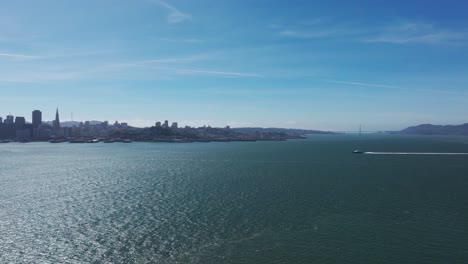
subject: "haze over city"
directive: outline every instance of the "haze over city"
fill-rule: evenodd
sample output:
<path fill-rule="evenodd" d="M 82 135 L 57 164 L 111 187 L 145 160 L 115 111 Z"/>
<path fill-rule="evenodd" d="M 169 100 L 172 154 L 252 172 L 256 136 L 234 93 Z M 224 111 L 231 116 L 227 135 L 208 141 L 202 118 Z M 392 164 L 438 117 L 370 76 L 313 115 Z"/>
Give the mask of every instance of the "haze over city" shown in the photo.
<path fill-rule="evenodd" d="M 180 125 L 201 126 L 205 125 L 241 127 L 250 126 L 298 128 L 341 131 L 354 130 L 361 124 L 368 130 L 397 130 L 421 123 L 450 124 L 466 123 L 468 119 L 468 75 L 468 61 L 466 3 L 462 1 L 448 1 L 436 3 L 429 1 L 333 1 L 171 1 L 149 0 L 121 1 L 10 1 L 0 4 L 0 104 L 3 118 L 10 112 L 16 116 L 30 117 L 32 109 L 42 109 L 44 120 L 53 120 L 56 107 L 60 108 L 62 121 L 70 120 L 72 111 L 76 120 L 103 120 L 126 122 L 134 126 L 152 126 L 156 120 L 176 120 Z"/>

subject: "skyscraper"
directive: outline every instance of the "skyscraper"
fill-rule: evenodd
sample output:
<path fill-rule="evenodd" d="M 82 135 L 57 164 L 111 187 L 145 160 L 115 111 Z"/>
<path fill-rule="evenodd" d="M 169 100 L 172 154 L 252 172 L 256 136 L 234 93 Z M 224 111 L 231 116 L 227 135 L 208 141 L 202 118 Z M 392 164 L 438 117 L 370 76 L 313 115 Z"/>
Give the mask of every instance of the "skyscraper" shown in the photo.
<path fill-rule="evenodd" d="M 33 128 L 38 128 L 42 123 L 42 115 L 41 111 L 37 110 L 34 110 L 32 113 L 32 120 Z"/>
<path fill-rule="evenodd" d="M 18 115 L 15 119 L 15 125 L 17 129 L 23 129 L 25 124 L 26 124 L 25 118 L 23 117 L 19 117 Z"/>
<path fill-rule="evenodd" d="M 11 115 L 7 115 L 7 116 L 4 122 L 6 124 L 13 124 L 14 122 L 14 117 Z"/>
<path fill-rule="evenodd" d="M 56 112 L 56 116 L 54 122 L 53 121 L 53 126 L 55 130 L 59 130 L 60 128 L 60 122 L 58 108 L 57 108 Z"/>

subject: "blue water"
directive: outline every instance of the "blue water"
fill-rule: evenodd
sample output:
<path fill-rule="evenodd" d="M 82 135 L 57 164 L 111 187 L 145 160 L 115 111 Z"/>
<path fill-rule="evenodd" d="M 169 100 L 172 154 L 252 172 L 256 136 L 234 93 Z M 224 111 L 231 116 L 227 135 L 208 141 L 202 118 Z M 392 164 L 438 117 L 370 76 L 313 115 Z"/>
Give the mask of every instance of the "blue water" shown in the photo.
<path fill-rule="evenodd" d="M 198 143 L 186 144 L 150 143 L 78 144 L 20 143 L 0 144 L 0 263 L 468 263 L 468 156 L 434 155 L 362 155 L 350 154 L 355 149 L 378 152 L 432 152 L 457 153 L 468 152 L 468 137 L 340 136 L 324 135 L 289 142 Z"/>

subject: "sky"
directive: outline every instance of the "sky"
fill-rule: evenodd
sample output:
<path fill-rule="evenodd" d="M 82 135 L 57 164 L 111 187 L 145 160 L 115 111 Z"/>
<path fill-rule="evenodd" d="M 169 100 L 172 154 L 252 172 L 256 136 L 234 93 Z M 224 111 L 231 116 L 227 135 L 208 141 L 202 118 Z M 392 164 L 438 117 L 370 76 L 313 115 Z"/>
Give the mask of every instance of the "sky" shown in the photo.
<path fill-rule="evenodd" d="M 0 1 L 0 115 L 24 116 L 30 122 L 32 109 L 42 110 L 44 120 L 53 120 L 57 106 L 63 120 L 103 120 L 126 122 L 134 126 L 150 126 L 161 120 L 177 121 L 180 125 L 201 126 L 205 125 L 238 127 L 251 126 L 299 128 L 338 131 L 356 131 L 361 123 L 365 131 L 398 130 L 408 126 L 426 123 L 441 124 L 460 124 L 468 121 L 468 2 L 448 0 L 442 1 L 367 1 L 231 0 L 86 0 L 74 1 L 54 0 Z"/>

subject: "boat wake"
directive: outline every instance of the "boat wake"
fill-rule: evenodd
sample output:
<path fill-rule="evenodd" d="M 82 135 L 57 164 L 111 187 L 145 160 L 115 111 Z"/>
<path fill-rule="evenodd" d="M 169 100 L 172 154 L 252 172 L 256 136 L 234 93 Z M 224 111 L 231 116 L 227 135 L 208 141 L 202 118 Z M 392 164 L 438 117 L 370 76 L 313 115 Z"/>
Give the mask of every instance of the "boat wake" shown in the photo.
<path fill-rule="evenodd" d="M 438 153 L 420 152 L 364 152 L 361 154 L 372 155 L 468 155 L 468 153 Z"/>

